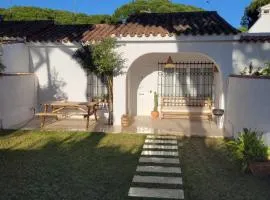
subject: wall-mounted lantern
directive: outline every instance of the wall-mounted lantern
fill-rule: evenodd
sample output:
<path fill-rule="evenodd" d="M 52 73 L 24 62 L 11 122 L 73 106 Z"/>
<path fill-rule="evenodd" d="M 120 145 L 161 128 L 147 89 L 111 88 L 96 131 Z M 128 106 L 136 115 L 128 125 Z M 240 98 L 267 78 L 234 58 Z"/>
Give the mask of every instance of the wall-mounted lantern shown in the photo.
<path fill-rule="evenodd" d="M 174 68 L 175 66 L 175 64 L 172 59 L 171 56 L 169 56 L 166 62 L 165 67 L 166 68 Z"/>

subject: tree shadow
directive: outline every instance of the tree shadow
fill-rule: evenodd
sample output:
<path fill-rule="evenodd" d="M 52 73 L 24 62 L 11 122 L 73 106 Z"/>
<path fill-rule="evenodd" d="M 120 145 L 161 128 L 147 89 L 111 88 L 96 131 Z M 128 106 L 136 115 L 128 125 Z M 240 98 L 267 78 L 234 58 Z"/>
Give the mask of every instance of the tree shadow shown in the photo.
<path fill-rule="evenodd" d="M 127 194 L 142 146 L 144 137 L 132 135 L 109 135 L 102 133 L 81 133 L 77 132 L 71 133 L 60 132 L 56 133 L 48 132 L 26 132 L 21 135 L 9 135 L 8 138 L 0 138 L 4 143 L 0 151 L 1 166 L 0 167 L 1 177 L 0 181 L 1 197 L 5 199 L 88 199 L 127 199 Z M 8 144 L 3 140 L 9 140 L 15 145 Z"/>
<path fill-rule="evenodd" d="M 45 68 L 47 72 L 45 79 L 47 79 L 47 83 L 45 86 L 43 85 L 38 84 L 38 103 L 42 103 L 48 101 L 57 100 L 62 99 L 60 100 L 66 99 L 68 98 L 66 93 L 63 90 L 67 83 L 61 78 L 60 77 L 59 73 L 55 68 L 51 66 L 50 55 L 51 50 L 47 47 L 44 47 L 44 55 L 43 55 L 35 48 L 31 48 L 31 51 L 29 56 L 30 58 L 30 68 L 31 72 L 36 73 L 45 63 Z M 34 64 L 33 61 L 32 54 L 36 54 L 38 59 L 37 58 L 37 63 Z"/>

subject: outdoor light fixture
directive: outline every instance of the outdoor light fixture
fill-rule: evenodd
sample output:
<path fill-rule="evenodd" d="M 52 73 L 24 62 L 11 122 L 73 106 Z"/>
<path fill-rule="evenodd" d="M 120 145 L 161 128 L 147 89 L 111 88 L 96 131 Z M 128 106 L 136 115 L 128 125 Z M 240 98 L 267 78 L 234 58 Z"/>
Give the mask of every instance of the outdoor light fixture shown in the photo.
<path fill-rule="evenodd" d="M 172 59 L 171 56 L 169 56 L 166 62 L 165 67 L 166 68 L 174 68 L 175 66 L 175 64 L 174 64 Z"/>

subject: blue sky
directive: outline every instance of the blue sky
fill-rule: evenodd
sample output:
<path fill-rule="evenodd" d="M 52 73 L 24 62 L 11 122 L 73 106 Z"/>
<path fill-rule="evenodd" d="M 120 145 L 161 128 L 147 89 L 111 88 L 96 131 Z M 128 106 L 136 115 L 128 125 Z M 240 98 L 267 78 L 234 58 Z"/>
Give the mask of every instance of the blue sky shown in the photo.
<path fill-rule="evenodd" d="M 5 8 L 16 5 L 25 6 L 36 6 L 40 7 L 57 9 L 81 12 L 89 14 L 112 14 L 115 9 L 120 6 L 128 2 L 131 2 L 131 0 L 0 0 L 0 6 Z M 207 10 L 216 10 L 223 17 L 235 27 L 239 27 L 242 15 L 243 15 L 244 9 L 252 0 L 208 0 L 211 3 L 207 3 L 207 0 L 178 0 L 173 0 L 174 3 L 180 3 L 192 5 L 203 8 Z"/>

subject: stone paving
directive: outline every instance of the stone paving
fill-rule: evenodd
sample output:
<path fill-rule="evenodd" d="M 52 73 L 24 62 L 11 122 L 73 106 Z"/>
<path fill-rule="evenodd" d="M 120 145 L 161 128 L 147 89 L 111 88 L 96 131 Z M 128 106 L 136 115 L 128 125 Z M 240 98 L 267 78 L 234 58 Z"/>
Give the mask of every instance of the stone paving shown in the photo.
<path fill-rule="evenodd" d="M 139 162 L 128 193 L 128 196 L 136 199 L 147 198 L 170 199 L 184 199 L 183 183 L 182 178 L 182 174 L 180 166 L 178 147 L 177 136 L 159 135 L 147 135 L 141 156 L 139 159 Z"/>
<path fill-rule="evenodd" d="M 216 122 L 202 121 L 193 121 L 182 119 L 164 119 L 152 120 L 151 117 L 136 117 L 133 122 L 129 127 L 124 128 L 120 126 L 113 126 L 107 125 L 107 121 L 101 118 L 97 122 L 93 119 L 91 119 L 89 124 L 89 128 L 87 131 L 85 128 L 86 123 L 85 119 L 72 119 L 74 118 L 62 119 L 57 121 L 53 118 L 47 119 L 43 130 L 62 131 L 83 131 L 96 132 L 119 133 L 126 133 L 153 134 L 157 135 L 165 133 L 171 135 L 186 136 L 190 136 L 217 137 L 231 137 L 231 135 L 222 130 L 217 128 Z M 40 130 L 40 118 L 34 118 L 27 123 L 12 127 L 15 129 L 32 130 Z"/>

